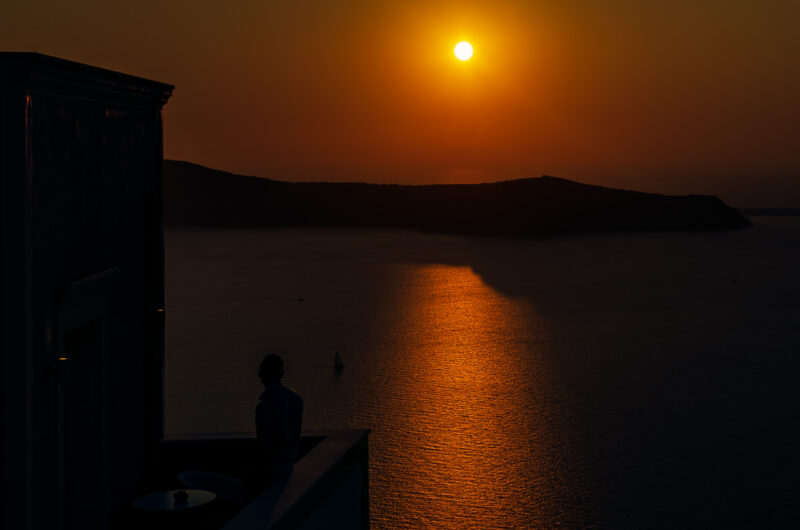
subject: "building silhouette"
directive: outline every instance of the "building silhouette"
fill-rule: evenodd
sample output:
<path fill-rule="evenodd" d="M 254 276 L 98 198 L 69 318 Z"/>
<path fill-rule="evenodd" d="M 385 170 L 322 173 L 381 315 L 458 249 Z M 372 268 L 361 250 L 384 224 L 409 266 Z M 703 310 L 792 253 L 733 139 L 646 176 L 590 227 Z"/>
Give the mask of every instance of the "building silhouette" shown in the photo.
<path fill-rule="evenodd" d="M 39 54 L 0 52 L 0 229 L 2 289 L 1 343 L 2 483 L 0 510 L 3 528 L 18 530 L 88 530 L 130 527 L 131 500 L 148 492 L 173 488 L 179 471 L 196 469 L 236 473 L 251 460 L 255 436 L 166 440 L 163 433 L 164 309 L 164 232 L 162 196 L 162 109 L 174 89 L 170 85 Z M 322 528 L 337 520 L 356 528 L 368 526 L 367 430 L 339 433 L 304 433 L 302 454 L 314 457 L 299 461 L 286 489 L 266 492 L 244 507 L 212 506 L 205 528 Z M 180 519 L 169 527 L 181 528 Z"/>
<path fill-rule="evenodd" d="M 164 333 L 163 232 L 161 215 L 162 128 L 161 109 L 171 95 L 173 86 L 33 53 L 1 53 L 0 58 L 0 170 L 2 177 L 2 341 L 3 477 L 2 508 L 4 528 L 106 528 L 111 513 L 130 498 L 161 437 L 163 340 Z"/>

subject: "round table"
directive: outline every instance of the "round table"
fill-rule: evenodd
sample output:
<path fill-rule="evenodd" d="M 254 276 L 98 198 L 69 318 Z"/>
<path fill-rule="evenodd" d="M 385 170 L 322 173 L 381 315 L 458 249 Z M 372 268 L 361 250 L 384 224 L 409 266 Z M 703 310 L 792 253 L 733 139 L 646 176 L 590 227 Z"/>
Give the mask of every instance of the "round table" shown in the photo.
<path fill-rule="evenodd" d="M 201 529 L 219 527 L 210 523 L 213 518 L 214 508 L 210 505 L 216 498 L 216 494 L 210 491 L 195 489 L 181 489 L 158 492 L 135 499 L 130 505 L 134 510 L 134 522 L 140 527 L 145 527 L 149 530 L 183 528 Z"/>
<path fill-rule="evenodd" d="M 138 498 L 132 502 L 132 507 L 142 510 L 154 511 L 177 510 L 183 510 L 198 507 L 210 503 L 215 500 L 216 494 L 210 491 L 193 489 L 188 489 L 184 490 L 172 490 L 155 493 Z"/>

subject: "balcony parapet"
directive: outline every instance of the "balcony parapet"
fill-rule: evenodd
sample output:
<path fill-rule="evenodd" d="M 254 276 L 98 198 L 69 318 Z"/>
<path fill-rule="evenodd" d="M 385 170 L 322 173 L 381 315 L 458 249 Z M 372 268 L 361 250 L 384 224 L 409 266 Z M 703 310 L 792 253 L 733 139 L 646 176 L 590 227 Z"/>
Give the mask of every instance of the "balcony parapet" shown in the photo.
<path fill-rule="evenodd" d="M 358 529 L 369 528 L 368 430 L 347 430 L 330 432 L 304 432 L 299 458 L 288 481 L 273 485 L 242 508 L 223 526 L 223 530 L 261 530 L 330 528 L 332 524 L 338 527 Z M 163 478 L 188 469 L 199 469 L 239 476 L 257 447 L 255 436 L 251 434 L 172 436 L 162 442 L 159 473 Z"/>

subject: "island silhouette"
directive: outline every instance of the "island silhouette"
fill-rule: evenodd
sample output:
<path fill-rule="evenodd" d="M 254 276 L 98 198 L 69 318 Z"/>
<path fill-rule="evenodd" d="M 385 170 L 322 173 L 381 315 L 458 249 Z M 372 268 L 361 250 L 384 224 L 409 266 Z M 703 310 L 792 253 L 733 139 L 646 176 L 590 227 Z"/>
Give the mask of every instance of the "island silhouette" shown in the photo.
<path fill-rule="evenodd" d="M 396 185 L 360 183 L 292 182 L 229 173 L 187 162 L 166 160 L 164 164 L 164 206 L 165 224 L 172 226 L 256 227 L 341 227 L 396 228 L 433 232 L 482 235 L 545 236 L 614 231 L 718 230 L 744 228 L 752 225 L 746 217 L 714 196 L 700 195 L 673 196 L 601 187 L 548 176 L 481 184 L 427 185 Z"/>

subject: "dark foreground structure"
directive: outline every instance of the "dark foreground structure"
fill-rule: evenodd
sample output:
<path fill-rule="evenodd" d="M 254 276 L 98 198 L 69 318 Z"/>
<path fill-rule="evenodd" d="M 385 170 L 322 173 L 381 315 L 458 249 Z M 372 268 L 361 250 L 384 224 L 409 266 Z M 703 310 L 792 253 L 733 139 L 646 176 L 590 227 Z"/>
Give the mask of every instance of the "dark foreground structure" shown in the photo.
<path fill-rule="evenodd" d="M 2 490 L 0 498 L 3 529 L 85 529 L 125 528 L 140 516 L 131 506 L 132 500 L 145 494 L 172 488 L 181 465 L 212 471 L 239 471 L 245 462 L 228 461 L 233 454 L 247 455 L 247 437 L 234 446 L 223 440 L 206 440 L 202 454 L 191 451 L 199 442 L 163 439 L 164 300 L 164 256 L 162 202 L 162 108 L 171 95 L 173 86 L 33 53 L 0 53 L 0 168 L 2 308 L 0 335 L 2 342 Z M 345 517 L 355 527 L 368 526 L 366 431 L 305 438 L 306 462 L 300 461 L 286 489 L 247 507 L 211 505 L 215 517 L 202 517 L 206 529 L 238 521 L 232 528 L 313 528 L 317 517 Z M 148 514 L 146 527 L 157 528 L 167 514 Z M 171 527 L 184 527 L 179 515 L 172 514 Z"/>

